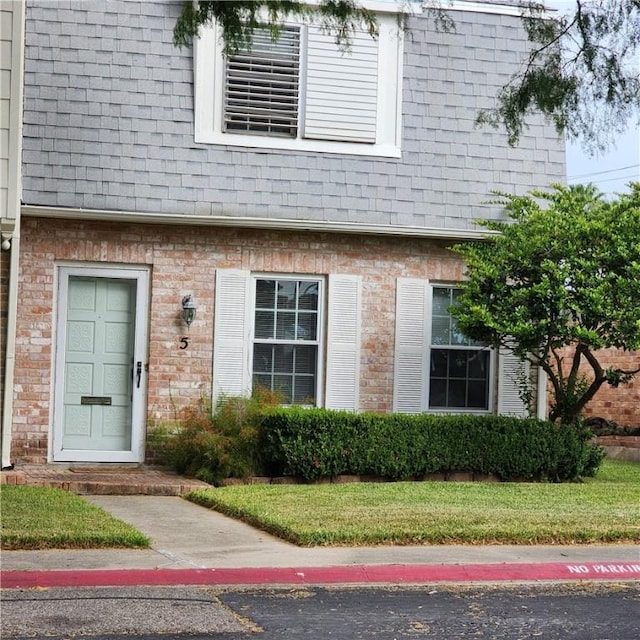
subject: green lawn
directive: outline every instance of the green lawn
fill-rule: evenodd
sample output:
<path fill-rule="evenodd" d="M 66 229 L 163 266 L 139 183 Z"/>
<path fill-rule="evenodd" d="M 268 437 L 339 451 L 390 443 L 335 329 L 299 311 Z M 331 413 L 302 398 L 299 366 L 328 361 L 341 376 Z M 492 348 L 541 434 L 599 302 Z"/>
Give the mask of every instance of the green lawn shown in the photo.
<path fill-rule="evenodd" d="M 640 464 L 605 460 L 596 478 L 580 483 L 555 484 L 541 483 L 505 483 L 409 482 L 307 485 L 248 485 L 195 491 L 187 495 L 188 499 L 244 521 L 300 545 L 457 544 L 551 544 L 640 542 Z"/>
<path fill-rule="evenodd" d="M 147 548 L 150 542 L 148 538 L 129 525 L 113 517 L 109 514 L 81 497 L 63 490 L 35 487 L 4 485 L 0 491 L 1 509 L 0 545 L 2 549 L 91 548 L 110 547 Z"/>
<path fill-rule="evenodd" d="M 239 518 L 300 545 L 429 544 L 542 544 L 640 542 L 640 464 L 605 461 L 597 477 L 579 484 L 406 482 L 321 485 L 249 485 L 196 491 L 187 496 L 193 501 Z M 3 486 L 1 490 L 1 549 L 41 549 L 52 548 L 149 547 L 148 538 L 81 497 L 61 490 L 19 486 Z"/>

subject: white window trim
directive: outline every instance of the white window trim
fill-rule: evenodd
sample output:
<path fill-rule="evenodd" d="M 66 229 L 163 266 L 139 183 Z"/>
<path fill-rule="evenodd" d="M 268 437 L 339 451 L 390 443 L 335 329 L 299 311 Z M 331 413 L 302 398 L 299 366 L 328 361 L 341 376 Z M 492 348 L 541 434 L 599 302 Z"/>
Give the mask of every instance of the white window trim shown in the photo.
<path fill-rule="evenodd" d="M 516 16 L 521 17 L 523 13 L 523 7 L 515 3 L 511 5 L 507 4 L 499 4 L 488 2 L 478 2 L 471 0 L 450 0 L 443 8 L 449 11 L 454 11 L 480 13 L 487 13 L 499 15 Z M 423 12 L 429 10 L 433 7 L 432 3 L 422 2 L 422 8 Z"/>
<path fill-rule="evenodd" d="M 317 343 L 317 361 L 316 380 L 315 407 L 324 407 L 324 370 L 325 364 L 324 359 L 325 327 L 326 317 L 325 312 L 327 301 L 327 290 L 325 277 L 319 276 L 267 273 L 252 272 L 249 297 L 249 308 L 248 357 L 248 367 L 250 378 L 251 389 L 253 389 L 253 353 L 255 341 L 255 313 L 256 285 L 258 280 L 297 281 L 318 282 L 318 332 L 316 341 L 294 341 L 260 340 L 259 343 L 272 344 L 288 344 L 292 342 L 299 345 Z"/>
<path fill-rule="evenodd" d="M 195 112 L 195 128 L 194 135 L 196 143 L 288 150 L 388 157 L 400 158 L 402 86 L 403 37 L 394 14 L 379 15 L 379 41 L 377 128 L 377 142 L 372 144 L 299 138 L 284 138 L 223 132 L 222 125 L 224 82 L 224 63 L 221 38 L 215 25 L 205 28 L 194 44 Z M 393 87 L 386 77 L 389 69 L 397 70 Z M 304 129 L 302 121 L 298 127 L 299 132 Z M 305 56 L 301 55 L 301 64 L 305 64 Z M 305 118 L 301 109 L 299 118 Z M 304 88 L 304 78 L 300 83 Z"/>
<path fill-rule="evenodd" d="M 472 414 L 485 415 L 494 413 L 494 398 L 496 391 L 496 362 L 495 349 L 488 347 L 481 347 L 465 345 L 432 345 L 432 317 L 433 289 L 438 288 L 449 288 L 454 289 L 459 288 L 456 284 L 446 283 L 430 282 L 428 287 L 426 311 L 426 343 L 428 351 L 424 393 L 425 403 L 425 411 L 430 413 L 447 414 Z M 433 347 L 439 350 L 476 350 L 489 352 L 488 408 L 484 409 L 458 407 L 434 408 L 430 407 L 431 356 Z"/>

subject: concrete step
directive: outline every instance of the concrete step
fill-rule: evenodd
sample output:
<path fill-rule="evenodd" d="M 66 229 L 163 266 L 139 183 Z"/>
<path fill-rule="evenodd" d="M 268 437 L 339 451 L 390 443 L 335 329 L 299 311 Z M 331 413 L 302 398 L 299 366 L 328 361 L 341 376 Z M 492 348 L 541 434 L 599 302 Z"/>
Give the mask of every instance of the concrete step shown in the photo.
<path fill-rule="evenodd" d="M 198 480 L 181 476 L 171 471 L 144 467 L 72 468 L 43 467 L 28 467 L 0 472 L 0 484 L 34 486 L 57 488 L 83 495 L 136 495 L 179 496 L 198 488 L 210 488 L 208 484 Z"/>

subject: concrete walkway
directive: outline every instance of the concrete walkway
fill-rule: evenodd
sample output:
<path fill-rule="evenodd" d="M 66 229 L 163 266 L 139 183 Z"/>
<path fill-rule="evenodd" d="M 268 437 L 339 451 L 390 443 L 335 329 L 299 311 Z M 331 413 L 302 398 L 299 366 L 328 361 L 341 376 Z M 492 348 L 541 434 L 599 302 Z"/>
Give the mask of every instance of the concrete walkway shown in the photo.
<path fill-rule="evenodd" d="M 572 580 L 640 580 L 640 547 L 619 545 L 539 546 L 410 546 L 301 548 L 178 497 L 95 495 L 86 498 L 149 536 L 152 541 L 150 550 L 84 550 L 6 551 L 2 553 L 2 586 L 6 587 L 187 584 L 286 584 L 373 583 L 395 584 L 445 582 Z"/>

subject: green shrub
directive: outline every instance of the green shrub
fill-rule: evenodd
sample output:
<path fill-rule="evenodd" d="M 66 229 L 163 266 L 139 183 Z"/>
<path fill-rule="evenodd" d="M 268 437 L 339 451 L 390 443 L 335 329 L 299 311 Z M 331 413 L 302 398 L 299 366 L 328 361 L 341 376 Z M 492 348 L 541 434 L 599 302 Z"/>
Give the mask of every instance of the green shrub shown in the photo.
<path fill-rule="evenodd" d="M 442 415 L 358 414 L 317 409 L 288 408 L 269 410 L 262 422 L 263 449 L 270 462 L 270 473 L 292 475 L 311 481 L 343 474 L 375 475 L 394 480 L 417 478 L 429 473 L 462 471 L 494 474 L 503 480 L 548 481 L 569 481 L 594 474 L 603 458 L 602 449 L 588 443 L 590 434 L 579 425 L 574 426 L 560 425 L 545 421 L 502 416 Z"/>
<path fill-rule="evenodd" d="M 251 398 L 227 397 L 219 400 L 214 412 L 206 399 L 181 412 L 177 426 L 155 429 L 152 439 L 155 453 L 178 472 L 218 485 L 225 478 L 234 477 L 291 475 L 309 481 L 345 474 L 370 475 L 395 480 L 418 478 L 430 473 L 465 472 L 493 474 L 506 481 L 570 481 L 594 475 L 604 456 L 602 448 L 589 444 L 590 433 L 580 424 L 570 426 L 532 419 L 487 415 L 419 415 L 356 413 L 296 407 L 279 407 L 280 397 L 260 388 Z"/>
<path fill-rule="evenodd" d="M 154 438 L 156 453 L 162 447 L 161 460 L 182 474 L 200 479 L 218 486 L 223 479 L 231 477 L 243 478 L 264 473 L 266 463 L 261 451 L 260 423 L 266 407 L 279 405 L 280 396 L 259 388 L 250 398 L 238 397 L 221 397 L 213 411 L 210 401 L 202 399 L 194 406 L 181 410 L 175 427 L 158 429 Z"/>

